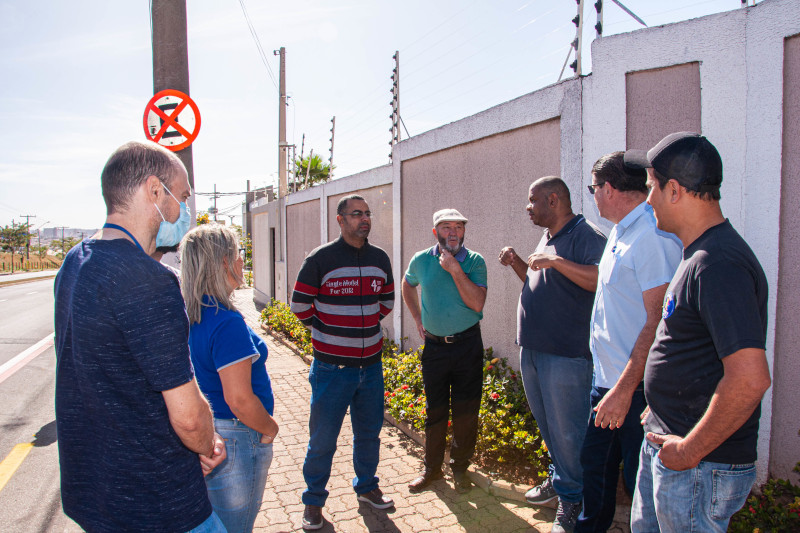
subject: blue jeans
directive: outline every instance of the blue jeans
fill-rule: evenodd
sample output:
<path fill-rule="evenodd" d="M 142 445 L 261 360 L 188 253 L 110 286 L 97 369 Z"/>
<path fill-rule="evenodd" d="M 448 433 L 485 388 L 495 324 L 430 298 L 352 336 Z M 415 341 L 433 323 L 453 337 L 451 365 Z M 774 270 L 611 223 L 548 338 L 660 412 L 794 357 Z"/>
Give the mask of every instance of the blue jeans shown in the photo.
<path fill-rule="evenodd" d="M 187 533 L 227 533 L 227 530 L 215 512 L 211 512 L 213 513 L 202 523 L 196 527 L 186 532 Z"/>
<path fill-rule="evenodd" d="M 524 388 L 529 405 L 549 452 L 553 468 L 551 469 L 554 489 L 563 502 L 576 503 L 582 501 L 583 485 L 583 474 L 580 457 L 590 413 L 589 399 L 592 380 L 592 361 L 581 357 L 572 358 L 521 348 L 520 355 L 520 364 Z"/>
<path fill-rule="evenodd" d="M 262 434 L 248 427 L 237 419 L 215 419 L 215 427 L 218 434 L 225 439 L 227 458 L 206 477 L 207 492 L 213 508 L 229 533 L 251 532 L 262 501 L 268 473 L 273 457 L 273 443 L 263 444 L 260 441 Z"/>
<path fill-rule="evenodd" d="M 659 449 L 645 440 L 642 445 L 639 470 L 631 514 L 631 533 L 668 532 L 726 532 L 730 517 L 743 506 L 756 479 L 756 470 L 754 464 L 726 464 L 701 461 L 697 467 L 683 471 L 676 471 L 666 468 L 658 457 Z"/>
<path fill-rule="evenodd" d="M 597 532 L 605 532 L 611 527 L 616 509 L 616 492 L 619 475 L 619 464 L 623 462 L 623 474 L 626 487 L 632 493 L 635 486 L 640 454 L 644 433 L 639 417 L 646 404 L 642 385 L 633 392 L 630 408 L 621 427 L 614 429 L 595 427 L 596 413 L 592 410 L 581 455 L 583 471 L 583 487 L 584 507 L 576 526 L 576 533 Z M 593 386 L 590 401 L 592 408 L 596 407 L 610 389 Z"/>
<path fill-rule="evenodd" d="M 329 479 L 338 436 L 346 413 L 349 406 L 353 433 L 353 460 L 355 475 L 353 486 L 357 494 L 367 493 L 378 487 L 378 479 L 375 475 L 379 459 L 380 443 L 379 435 L 383 424 L 384 402 L 384 383 L 381 362 L 365 367 L 340 367 L 314 359 L 309 375 L 312 392 L 309 424 L 310 438 L 303 468 L 303 473 L 307 487 L 302 496 L 302 502 L 307 505 L 324 506 L 329 492 L 325 488 Z"/>

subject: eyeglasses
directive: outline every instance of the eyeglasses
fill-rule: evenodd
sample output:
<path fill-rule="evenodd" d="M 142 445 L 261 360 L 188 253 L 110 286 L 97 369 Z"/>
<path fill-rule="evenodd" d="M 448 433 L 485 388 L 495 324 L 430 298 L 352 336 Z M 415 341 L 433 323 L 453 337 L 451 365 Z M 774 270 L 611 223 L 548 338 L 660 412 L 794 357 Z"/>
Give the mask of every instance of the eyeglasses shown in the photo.
<path fill-rule="evenodd" d="M 368 218 L 372 218 L 373 215 L 371 211 L 367 211 L 365 212 L 358 210 L 357 210 L 350 213 L 344 213 L 344 215 L 359 219 L 365 216 Z"/>
<path fill-rule="evenodd" d="M 592 184 L 587 186 L 588 190 L 591 195 L 595 194 L 597 188 L 601 188 L 605 183 L 601 183 L 599 184 Z"/>

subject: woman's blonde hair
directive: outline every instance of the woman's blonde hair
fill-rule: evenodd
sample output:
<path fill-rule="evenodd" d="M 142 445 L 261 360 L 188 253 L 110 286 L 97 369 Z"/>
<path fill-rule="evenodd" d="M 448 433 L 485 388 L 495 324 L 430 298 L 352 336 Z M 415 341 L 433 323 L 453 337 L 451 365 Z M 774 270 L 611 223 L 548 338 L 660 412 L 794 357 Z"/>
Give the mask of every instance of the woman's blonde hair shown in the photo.
<path fill-rule="evenodd" d="M 234 230 L 218 224 L 204 224 L 193 229 L 184 236 L 180 244 L 181 268 L 181 290 L 185 303 L 190 324 L 201 322 L 202 307 L 218 307 L 221 305 L 230 310 L 236 310 L 230 298 L 235 286 L 231 288 L 228 273 L 238 259 L 238 236 Z M 210 305 L 202 302 L 204 294 L 210 296 L 212 300 Z"/>

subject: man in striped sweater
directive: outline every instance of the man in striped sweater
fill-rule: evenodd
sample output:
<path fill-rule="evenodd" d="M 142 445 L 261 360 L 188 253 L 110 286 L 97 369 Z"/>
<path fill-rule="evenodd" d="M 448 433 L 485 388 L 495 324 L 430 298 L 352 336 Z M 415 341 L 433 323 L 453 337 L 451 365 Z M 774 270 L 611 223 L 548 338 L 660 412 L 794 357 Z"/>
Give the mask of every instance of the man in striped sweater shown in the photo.
<path fill-rule="evenodd" d="M 394 302 L 394 282 L 389 257 L 381 248 L 371 245 L 367 239 L 371 226 L 371 213 L 365 200 L 356 194 L 341 199 L 337 207 L 337 219 L 341 232 L 340 238 L 315 249 L 307 256 L 298 274 L 292 297 L 291 309 L 305 325 L 311 329 L 314 360 L 309 375 L 312 391 L 309 426 L 310 436 L 303 472 L 307 487 L 301 496 L 305 506 L 303 528 L 311 531 L 323 527 L 322 509 L 328 495 L 326 488 L 338 437 L 344 417 L 349 406 L 354 436 L 353 455 L 355 475 L 353 486 L 359 500 L 381 510 L 393 506 L 393 501 L 385 496 L 378 487 L 377 468 L 380 444 L 379 434 L 383 423 L 384 387 L 381 359 L 383 340 L 380 321 L 391 312 Z"/>

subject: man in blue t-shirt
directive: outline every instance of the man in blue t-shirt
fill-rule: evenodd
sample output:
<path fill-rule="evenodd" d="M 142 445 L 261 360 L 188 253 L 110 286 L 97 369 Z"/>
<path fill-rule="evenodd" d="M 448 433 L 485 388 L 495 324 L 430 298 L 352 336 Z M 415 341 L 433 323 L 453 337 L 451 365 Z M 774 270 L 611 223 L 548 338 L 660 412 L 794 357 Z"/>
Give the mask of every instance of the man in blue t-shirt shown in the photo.
<path fill-rule="evenodd" d="M 438 242 L 435 246 L 416 253 L 410 261 L 402 283 L 402 295 L 424 344 L 421 356 L 423 382 L 426 396 L 425 451 L 425 471 L 408 486 L 411 492 L 421 491 L 434 481 L 443 477 L 442 468 L 445 450 L 449 415 L 452 407 L 453 437 L 451 447 L 451 466 L 456 492 L 467 493 L 472 486 L 466 473 L 476 446 L 483 373 L 483 347 L 479 324 L 487 292 L 487 271 L 483 256 L 463 246 L 466 218 L 455 209 L 442 209 L 433 215 L 433 233 Z M 416 288 L 419 284 L 422 293 L 421 302 Z"/>
<path fill-rule="evenodd" d="M 644 370 L 644 392 L 650 410 L 643 418 L 646 434 L 641 448 L 640 461 L 631 515 L 631 532 L 668 531 L 726 531 L 731 516 L 744 504 L 756 478 L 757 444 L 761 398 L 772 382 L 765 352 L 767 325 L 768 286 L 765 274 L 752 250 L 723 215 L 720 205 L 723 166 L 718 150 L 703 136 L 693 132 L 671 133 L 648 151 L 630 150 L 623 157 L 627 166 L 647 169 L 648 202 L 654 210 L 658 228 L 675 234 L 683 243 L 683 257 L 667 289 L 663 303 L 662 316 Z"/>
<path fill-rule="evenodd" d="M 583 482 L 580 455 L 590 411 L 589 399 L 592 377 L 592 362 L 589 347 L 589 324 L 598 274 L 598 267 L 606 242 L 605 236 L 582 216 L 573 214 L 568 187 L 560 178 L 552 176 L 538 179 L 530 186 L 527 210 L 530 218 L 535 225 L 545 228 L 545 232 L 533 254 L 525 262 L 510 246 L 502 249 L 499 258 L 502 265 L 509 266 L 524 283 L 518 306 L 517 342 L 520 346 L 520 366 L 527 399 L 552 460 L 551 475 L 544 483 L 528 491 L 526 498 L 530 504 L 543 504 L 558 497 L 559 504 L 552 531 L 556 533 L 572 530 L 582 507 Z"/>
<path fill-rule="evenodd" d="M 225 459 L 225 444 L 214 431 L 210 408 L 196 384 L 187 346 L 188 322 L 176 276 L 150 257 L 164 234 L 179 239 L 174 226 L 191 192 L 185 168 L 175 155 L 154 143 L 129 142 L 113 153 L 102 170 L 101 184 L 108 215 L 101 235 L 83 241 L 68 253 L 55 281 L 56 414 L 61 474 L 61 493 L 64 512 L 89 532 L 141 531 L 171 533 L 225 531 L 209 504 L 203 476 Z"/>

